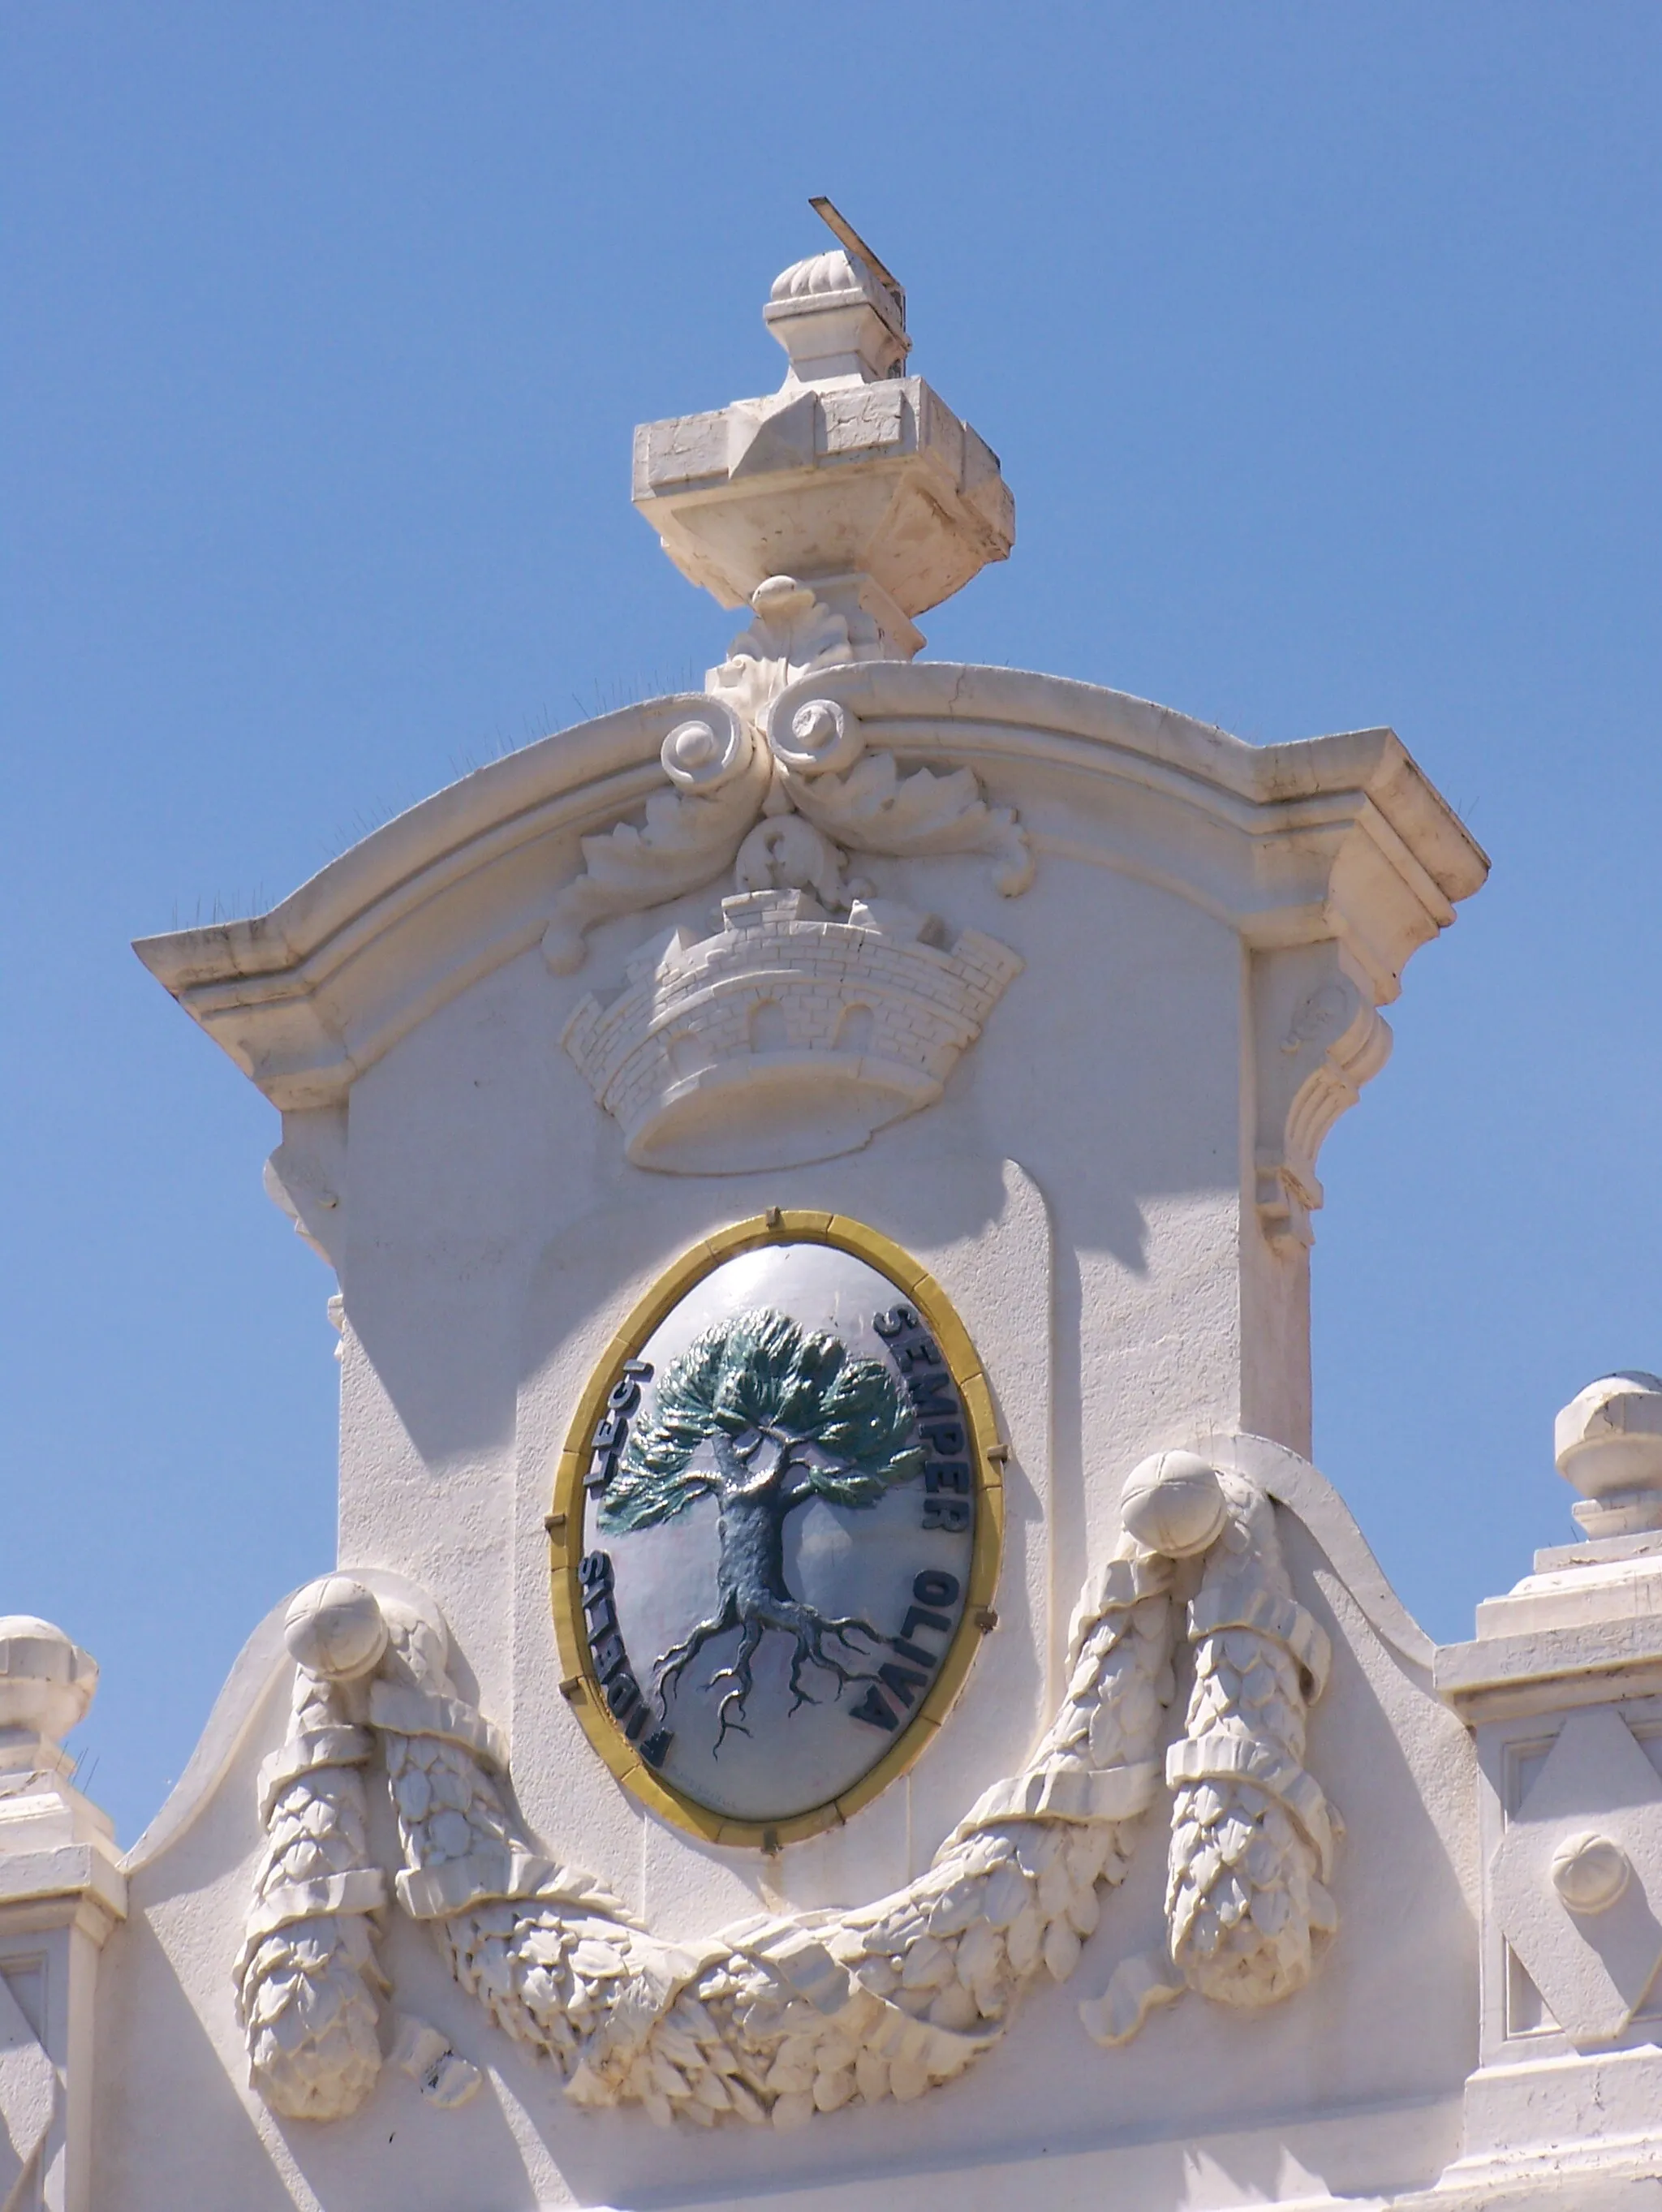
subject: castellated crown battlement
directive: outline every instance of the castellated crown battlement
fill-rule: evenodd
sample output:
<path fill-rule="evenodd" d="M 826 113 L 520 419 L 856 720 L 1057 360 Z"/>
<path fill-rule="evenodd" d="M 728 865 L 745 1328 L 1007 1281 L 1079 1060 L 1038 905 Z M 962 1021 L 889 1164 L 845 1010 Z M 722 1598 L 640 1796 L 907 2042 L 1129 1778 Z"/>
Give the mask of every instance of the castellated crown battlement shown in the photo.
<path fill-rule="evenodd" d="M 622 1125 L 630 1160 L 679 1173 L 715 1170 L 737 1152 L 752 1166 L 784 1167 L 858 1148 L 874 1130 L 939 1098 L 948 1074 L 1023 962 L 1013 951 L 973 929 L 942 950 L 929 917 L 886 902 L 855 902 L 847 921 L 834 919 L 804 890 L 770 889 L 724 898 L 721 931 L 701 940 L 680 928 L 629 964 L 625 989 L 606 1006 L 591 994 L 575 1008 L 561 1039 L 600 1102 Z"/>

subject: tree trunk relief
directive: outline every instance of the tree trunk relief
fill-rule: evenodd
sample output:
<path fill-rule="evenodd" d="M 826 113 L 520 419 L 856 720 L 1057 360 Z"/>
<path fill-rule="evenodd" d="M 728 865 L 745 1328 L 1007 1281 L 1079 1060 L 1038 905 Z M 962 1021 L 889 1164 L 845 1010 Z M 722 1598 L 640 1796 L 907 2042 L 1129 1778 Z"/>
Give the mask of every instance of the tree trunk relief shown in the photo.
<path fill-rule="evenodd" d="M 874 1627 L 859 1617 L 831 1618 L 797 1598 L 786 1585 L 783 1553 L 786 1520 L 814 1494 L 810 1482 L 791 1480 L 799 1469 L 793 1442 L 782 1440 L 771 1467 L 759 1473 L 724 1434 L 712 1439 L 719 1476 L 718 1604 L 714 1613 L 654 1663 L 654 1685 L 661 1720 L 667 1721 L 667 1700 L 701 1650 L 714 1638 L 737 1629 L 740 1639 L 732 1661 L 712 1675 L 707 1688 L 727 1685 L 718 1708 L 717 1753 L 729 1729 L 748 1735 L 743 1717 L 753 1683 L 752 1662 L 764 1636 L 772 1630 L 794 1638 L 789 1674 L 793 1711 L 814 1699 L 803 1681 L 803 1668 L 811 1664 L 835 1676 L 837 1690 L 876 1678 L 869 1672 L 849 1667 L 826 1647 L 829 1640 L 855 1658 L 863 1656 L 850 1638 L 860 1633 L 874 1644 L 882 1641 Z M 768 1440 L 758 1437 L 755 1451 L 764 1449 Z"/>

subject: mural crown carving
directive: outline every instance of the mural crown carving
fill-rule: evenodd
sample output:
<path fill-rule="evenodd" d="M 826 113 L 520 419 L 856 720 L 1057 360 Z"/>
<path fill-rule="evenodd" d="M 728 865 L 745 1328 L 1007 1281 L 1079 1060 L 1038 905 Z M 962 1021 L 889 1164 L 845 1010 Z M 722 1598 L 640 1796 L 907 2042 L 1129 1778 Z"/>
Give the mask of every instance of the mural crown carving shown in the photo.
<path fill-rule="evenodd" d="M 1022 963 L 1018 956 L 982 933 L 967 929 L 944 950 L 930 918 L 888 902 L 855 900 L 846 921 L 834 918 L 805 890 L 761 890 L 724 898 L 721 931 L 701 940 L 683 928 L 649 947 L 628 965 L 626 988 L 606 1007 L 591 994 L 575 1008 L 561 1040 L 600 1103 L 621 1122 L 630 1160 L 675 1173 L 794 1165 L 858 1148 L 878 1127 L 935 1101 L 958 1059 Z"/>

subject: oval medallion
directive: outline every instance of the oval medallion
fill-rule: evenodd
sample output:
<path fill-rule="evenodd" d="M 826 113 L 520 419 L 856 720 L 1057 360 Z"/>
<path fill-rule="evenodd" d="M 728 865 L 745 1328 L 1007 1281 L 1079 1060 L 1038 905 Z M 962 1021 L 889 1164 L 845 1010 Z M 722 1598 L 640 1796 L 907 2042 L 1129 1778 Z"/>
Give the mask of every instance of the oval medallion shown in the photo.
<path fill-rule="evenodd" d="M 551 1528 L 555 1611 L 569 1693 L 591 1740 L 624 1784 L 655 1808 L 715 1841 L 773 1847 L 834 1826 L 875 1795 L 923 1749 L 966 1674 L 996 1581 L 1003 1505 L 989 1393 L 969 1339 L 932 1278 L 886 1237 L 843 1217 L 776 1211 L 709 1238 L 673 1267 L 631 1316 L 585 1392 L 561 1462 Z"/>

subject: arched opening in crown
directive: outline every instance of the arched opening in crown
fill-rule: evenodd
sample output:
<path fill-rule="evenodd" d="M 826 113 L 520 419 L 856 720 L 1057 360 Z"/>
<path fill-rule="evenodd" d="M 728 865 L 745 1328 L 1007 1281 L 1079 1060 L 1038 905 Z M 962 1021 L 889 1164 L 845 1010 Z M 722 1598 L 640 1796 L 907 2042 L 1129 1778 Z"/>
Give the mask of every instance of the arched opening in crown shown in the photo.
<path fill-rule="evenodd" d="M 833 1041 L 833 1049 L 853 1055 L 863 1055 L 870 1051 L 874 1030 L 874 1017 L 871 1006 L 855 1003 L 845 1009 L 838 1022 Z"/>

